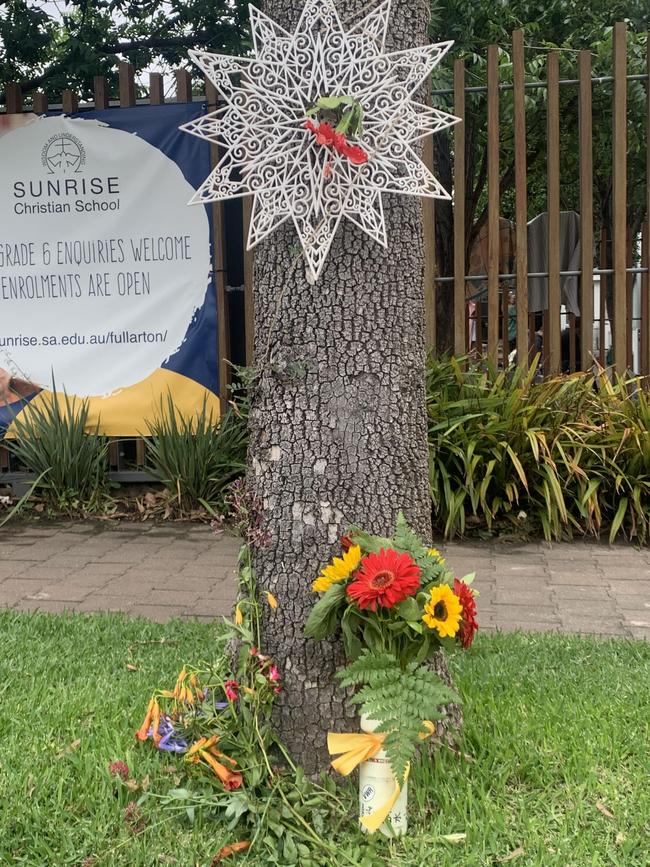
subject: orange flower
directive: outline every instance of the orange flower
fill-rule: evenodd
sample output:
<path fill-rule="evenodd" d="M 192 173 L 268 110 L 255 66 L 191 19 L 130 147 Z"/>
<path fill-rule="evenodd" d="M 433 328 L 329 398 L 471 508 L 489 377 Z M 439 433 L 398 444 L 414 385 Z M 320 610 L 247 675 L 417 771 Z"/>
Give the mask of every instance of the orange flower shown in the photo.
<path fill-rule="evenodd" d="M 207 740 L 205 737 L 202 737 L 192 745 L 186 754 L 186 760 L 193 756 L 200 750 L 203 748 Z M 198 762 L 198 757 L 193 760 Z"/>
<path fill-rule="evenodd" d="M 266 595 L 267 601 L 270 607 L 274 610 L 278 608 L 278 602 L 276 598 L 270 591 L 266 591 Z"/>
<path fill-rule="evenodd" d="M 157 703 L 153 697 L 149 703 L 145 717 L 141 726 L 136 732 L 135 737 L 142 741 L 146 741 L 148 737 L 148 732 L 151 725 L 152 716 Z"/>
<path fill-rule="evenodd" d="M 175 698 L 179 698 L 179 697 L 183 683 L 187 675 L 185 668 L 184 666 L 179 675 L 174 689 L 173 694 Z"/>
<path fill-rule="evenodd" d="M 152 716 L 152 737 L 155 744 L 157 748 L 161 739 L 161 735 L 159 734 L 160 720 L 160 709 L 159 705 L 157 701 L 155 701 Z"/>
<path fill-rule="evenodd" d="M 225 789 L 229 791 L 240 788 L 242 781 L 242 773 L 231 771 L 218 761 L 208 752 L 202 749 L 201 756 L 210 766 L 221 781 Z"/>

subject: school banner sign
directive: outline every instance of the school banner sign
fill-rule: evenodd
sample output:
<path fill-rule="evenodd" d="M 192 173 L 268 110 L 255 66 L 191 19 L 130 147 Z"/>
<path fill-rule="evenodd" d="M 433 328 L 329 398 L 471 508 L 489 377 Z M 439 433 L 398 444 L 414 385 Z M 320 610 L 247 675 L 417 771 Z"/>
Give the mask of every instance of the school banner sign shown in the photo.
<path fill-rule="evenodd" d="M 31 400 L 41 400 L 55 382 L 57 391 L 90 399 L 92 419 L 106 435 L 146 435 L 148 421 L 158 414 L 170 391 L 179 412 L 194 413 L 205 401 L 218 416 L 217 327 L 215 293 L 211 273 L 211 226 L 207 208 L 186 204 L 210 169 L 209 146 L 177 128 L 205 111 L 199 104 L 141 107 L 92 112 L 77 116 L 26 117 L 0 136 L 0 373 L 21 387 L 6 387 L 0 409 L 0 433 Z"/>

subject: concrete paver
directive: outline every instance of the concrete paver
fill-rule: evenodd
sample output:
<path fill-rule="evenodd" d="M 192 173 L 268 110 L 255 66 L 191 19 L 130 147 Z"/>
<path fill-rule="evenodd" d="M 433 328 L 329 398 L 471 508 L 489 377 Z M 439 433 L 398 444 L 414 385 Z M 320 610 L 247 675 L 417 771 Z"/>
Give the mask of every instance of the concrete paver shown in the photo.
<path fill-rule="evenodd" d="M 68 610 L 81 612 L 118 611 L 163 622 L 177 616 L 209 619 L 230 613 L 236 597 L 236 563 L 239 541 L 227 534 L 217 540 L 207 526 L 178 523 L 162 525 L 67 522 L 7 525 L 0 532 L 0 607 L 57 612 Z M 594 542 L 510 544 L 469 541 L 438 545 L 457 575 L 477 572 L 479 622 L 485 630 L 545 632 L 570 632 L 650 640 L 650 550 L 622 544 L 612 547 Z"/>

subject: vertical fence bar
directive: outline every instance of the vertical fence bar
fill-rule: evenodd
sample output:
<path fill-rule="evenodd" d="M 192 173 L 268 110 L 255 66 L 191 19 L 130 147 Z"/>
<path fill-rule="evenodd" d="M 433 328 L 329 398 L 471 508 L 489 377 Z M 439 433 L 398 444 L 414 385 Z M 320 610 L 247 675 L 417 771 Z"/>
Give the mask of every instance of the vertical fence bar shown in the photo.
<path fill-rule="evenodd" d="M 65 89 L 62 93 L 62 110 L 64 114 L 72 114 L 78 112 L 78 97 L 77 93 L 69 89 Z"/>
<path fill-rule="evenodd" d="M 11 114 L 17 114 L 22 112 L 23 108 L 23 103 L 21 86 L 16 83 L 7 83 L 5 87 L 6 113 Z"/>
<path fill-rule="evenodd" d="M 135 93 L 134 70 L 133 65 L 125 61 L 118 62 L 119 86 L 119 95 L 120 107 L 131 107 L 135 105 Z"/>
<path fill-rule="evenodd" d="M 634 274 L 626 271 L 626 325 L 627 341 L 626 368 L 633 371 L 633 345 L 634 341 L 633 302 Z M 636 245 L 636 240 L 633 236 L 632 231 L 628 228 L 627 232 L 626 249 L 626 268 L 632 268 L 634 264 Z"/>
<path fill-rule="evenodd" d="M 650 374 L 650 275 L 647 270 L 641 277 L 641 321 L 640 332 L 641 336 L 640 357 L 640 367 L 641 375 L 647 378 Z M 650 260 L 650 208 L 647 212 L 647 217 L 642 230 L 642 267 L 649 268 Z M 646 182 L 650 190 L 650 173 Z"/>
<path fill-rule="evenodd" d="M 34 92 L 32 99 L 32 111 L 38 115 L 47 113 L 49 105 L 47 95 L 41 92 Z"/>
<path fill-rule="evenodd" d="M 515 168 L 515 227 L 516 262 L 517 358 L 518 363 L 523 365 L 530 361 L 530 349 L 528 326 L 528 288 L 527 227 L 528 208 L 527 203 L 527 174 L 525 98 L 524 35 L 523 30 L 515 30 L 512 37 Z"/>
<path fill-rule="evenodd" d="M 215 278 L 217 309 L 219 388 L 222 412 L 226 411 L 231 370 L 229 364 L 231 357 L 229 319 L 229 311 L 227 291 L 227 277 L 226 252 L 223 202 L 214 202 L 212 206 L 213 226 L 213 266 Z M 209 113 L 215 111 L 218 106 L 218 95 L 215 87 L 206 76 L 205 89 Z M 211 142 L 210 147 L 212 169 L 219 163 L 219 149 L 216 143 Z"/>
<path fill-rule="evenodd" d="M 498 45 L 489 45 L 487 51 L 487 115 L 488 137 L 487 144 L 488 166 L 488 321 L 488 356 L 493 363 L 497 364 L 498 354 L 499 292 L 499 259 L 500 243 L 499 220 L 500 214 L 499 189 L 500 185 L 499 170 L 499 88 Z"/>
<path fill-rule="evenodd" d="M 614 365 L 617 372 L 624 373 L 627 360 L 627 307 L 626 242 L 627 158 L 627 138 L 626 127 L 627 105 L 627 59 L 626 55 L 627 45 L 626 24 L 618 23 L 614 25 L 613 48 L 613 109 L 612 126 L 613 130 L 612 207 L 613 324 Z"/>
<path fill-rule="evenodd" d="M 187 69 L 176 69 L 174 72 L 176 88 L 176 101 L 179 103 L 188 103 L 192 102 L 192 82 L 191 75 Z"/>
<path fill-rule="evenodd" d="M 569 313 L 569 372 L 576 372 L 577 357 L 576 344 L 576 334 L 577 330 L 576 325 L 576 315 L 573 313 Z"/>
<path fill-rule="evenodd" d="M 548 369 L 544 373 L 554 375 L 560 371 L 561 362 L 560 283 L 560 139 L 559 116 L 559 56 L 557 52 L 549 52 L 547 59 L 547 198 L 548 224 L 548 313 L 544 335 L 544 344 L 547 348 L 545 354 L 548 359 Z"/>
<path fill-rule="evenodd" d="M 436 314 L 437 292 L 435 256 L 436 249 L 435 230 L 435 200 L 430 198 L 422 198 L 422 212 L 425 260 L 424 277 L 425 309 L 425 343 L 427 350 L 435 350 L 436 344 Z M 434 169 L 434 151 L 433 136 L 428 136 L 423 140 L 422 149 L 422 160 L 432 173 Z M 428 77 L 425 99 L 427 105 L 432 105 L 431 80 Z"/>
<path fill-rule="evenodd" d="M 151 105 L 163 105 L 165 100 L 164 89 L 164 81 L 161 73 L 150 73 L 149 78 L 149 90 L 150 94 L 149 99 Z"/>
<path fill-rule="evenodd" d="M 462 58 L 454 61 L 454 114 L 462 120 L 454 127 L 454 207 L 453 211 L 454 227 L 454 351 L 457 356 L 463 356 L 466 351 L 465 336 L 465 269 L 466 265 L 465 212 L 465 148 L 466 144 L 465 127 L 465 62 Z"/>
<path fill-rule="evenodd" d="M 95 76 L 93 81 L 94 87 L 94 101 L 95 109 L 100 110 L 104 110 L 109 108 L 109 92 L 107 80 L 105 76 Z"/>
<path fill-rule="evenodd" d="M 650 270 L 650 36 L 647 40 L 646 53 L 646 194 L 645 212 L 647 217 L 643 228 L 642 245 L 642 267 Z M 642 314 L 641 326 L 642 344 L 646 350 L 642 354 L 642 371 L 646 376 L 650 376 L 650 274 L 647 270 L 642 276 L 642 305 L 646 305 Z"/>
<path fill-rule="evenodd" d="M 599 301 L 600 338 L 599 343 L 599 363 L 601 367 L 605 367 L 606 361 L 606 351 L 605 346 L 607 315 L 607 305 L 606 303 L 608 276 L 601 274 L 600 278 Z M 600 269 L 603 270 L 607 268 L 608 257 L 607 254 L 607 248 L 609 241 L 606 229 L 602 228 L 600 238 Z"/>
<path fill-rule="evenodd" d="M 578 58 L 579 93 L 579 162 L 581 249 L 580 308 L 581 316 L 580 320 L 581 370 L 588 370 L 592 363 L 594 306 L 593 269 L 594 254 L 593 205 L 593 142 L 592 109 L 591 55 L 589 50 L 580 50 Z"/>
<path fill-rule="evenodd" d="M 254 347 L 254 311 L 253 288 L 254 254 L 252 250 L 246 249 L 250 225 L 252 208 L 252 196 L 246 196 L 242 197 L 243 219 L 244 251 L 244 301 L 245 323 L 245 343 L 246 365 L 250 367 L 253 363 Z"/>

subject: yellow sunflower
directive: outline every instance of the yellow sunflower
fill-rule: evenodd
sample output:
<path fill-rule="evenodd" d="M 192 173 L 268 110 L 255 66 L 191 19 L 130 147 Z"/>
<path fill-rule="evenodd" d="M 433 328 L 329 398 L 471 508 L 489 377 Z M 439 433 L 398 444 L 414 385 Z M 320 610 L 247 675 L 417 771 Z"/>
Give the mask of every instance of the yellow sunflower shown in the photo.
<path fill-rule="evenodd" d="M 430 557 L 437 559 L 440 564 L 443 565 L 446 563 L 445 558 L 442 557 L 440 552 L 437 548 L 433 547 L 429 548 L 427 552 Z"/>
<path fill-rule="evenodd" d="M 423 622 L 432 629 L 436 629 L 441 638 L 455 636 L 459 629 L 462 616 L 462 606 L 459 599 L 448 585 L 443 585 L 431 588 L 430 598 L 424 607 L 425 612 L 422 618 Z"/>
<path fill-rule="evenodd" d="M 334 557 L 331 563 L 326 566 L 312 585 L 313 592 L 325 593 L 334 583 L 341 582 L 347 580 L 354 571 L 358 568 L 361 558 L 361 548 L 357 545 L 353 545 L 344 553 L 342 557 Z"/>

